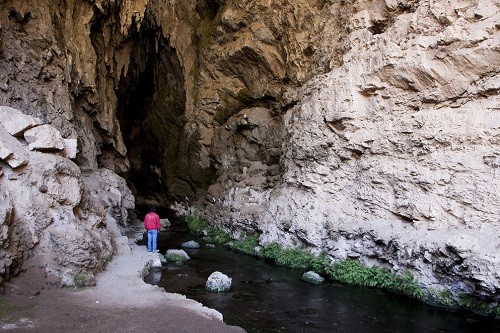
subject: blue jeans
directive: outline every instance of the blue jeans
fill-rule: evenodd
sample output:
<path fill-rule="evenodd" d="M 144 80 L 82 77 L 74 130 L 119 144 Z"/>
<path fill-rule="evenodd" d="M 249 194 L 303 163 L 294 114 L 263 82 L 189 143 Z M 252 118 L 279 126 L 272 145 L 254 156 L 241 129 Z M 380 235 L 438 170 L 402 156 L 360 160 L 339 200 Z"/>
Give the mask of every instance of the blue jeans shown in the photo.
<path fill-rule="evenodd" d="M 153 252 L 151 251 L 156 251 L 157 247 L 157 242 L 158 230 L 154 229 L 156 230 L 148 230 L 147 233 L 148 237 L 148 241 L 147 248 L 148 246 L 148 251 Z"/>

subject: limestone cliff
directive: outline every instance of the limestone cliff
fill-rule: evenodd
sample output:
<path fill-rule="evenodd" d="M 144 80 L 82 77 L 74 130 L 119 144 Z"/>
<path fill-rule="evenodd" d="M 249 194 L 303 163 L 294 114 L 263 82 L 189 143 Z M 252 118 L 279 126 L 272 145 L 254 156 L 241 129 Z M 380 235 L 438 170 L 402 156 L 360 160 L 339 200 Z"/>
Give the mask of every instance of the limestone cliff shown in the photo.
<path fill-rule="evenodd" d="M 500 188 L 498 144 L 500 137 L 499 61 L 499 3 L 494 1 L 349 1 L 276 3 L 252 1 L 227 5 L 218 13 L 219 25 L 213 28 L 212 45 L 201 52 L 208 60 L 200 75 L 205 113 L 212 114 L 220 126 L 207 126 L 211 154 L 217 165 L 218 179 L 209 189 L 205 211 L 216 223 L 237 234 L 251 230 L 260 234 L 261 243 L 276 241 L 286 246 L 298 246 L 329 254 L 333 259 L 357 258 L 370 265 L 381 265 L 394 270 L 409 270 L 427 287 L 483 296 L 489 300 L 498 301 L 500 250 Z"/>
<path fill-rule="evenodd" d="M 326 253 L 333 259 L 358 258 L 363 262 L 412 272 L 424 286 L 484 297 L 487 301 L 498 301 L 500 282 L 500 177 L 499 27 L 500 3 L 496 0 L 352 0 L 156 1 L 6 1 L 1 1 L 0 104 L 13 106 L 59 129 L 64 138 L 77 139 L 79 151 L 74 162 L 83 170 L 111 169 L 127 179 L 139 203 L 167 204 L 183 200 L 203 211 L 208 220 L 238 235 L 257 232 L 263 244 L 274 241 Z"/>

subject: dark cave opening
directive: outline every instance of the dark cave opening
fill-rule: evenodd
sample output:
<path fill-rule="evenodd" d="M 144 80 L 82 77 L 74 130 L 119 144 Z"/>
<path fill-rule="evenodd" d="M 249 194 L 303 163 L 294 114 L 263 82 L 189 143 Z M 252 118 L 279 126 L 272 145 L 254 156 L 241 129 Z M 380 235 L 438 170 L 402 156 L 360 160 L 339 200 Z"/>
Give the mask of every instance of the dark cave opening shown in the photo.
<path fill-rule="evenodd" d="M 131 39 L 132 50 L 130 54 L 130 64 L 126 73 L 121 73 L 120 83 L 117 92 L 118 103 L 117 108 L 117 115 L 122 131 L 125 144 L 127 148 L 127 156 L 130 162 L 130 170 L 123 174 L 136 197 L 138 204 L 145 203 L 153 203 L 160 206 L 171 199 L 173 195 L 171 190 L 179 176 L 180 145 L 184 121 L 185 101 L 184 78 L 180 62 L 176 50 L 169 45 L 168 38 L 164 37 L 154 22 L 146 16 L 139 31 L 132 31 Z"/>

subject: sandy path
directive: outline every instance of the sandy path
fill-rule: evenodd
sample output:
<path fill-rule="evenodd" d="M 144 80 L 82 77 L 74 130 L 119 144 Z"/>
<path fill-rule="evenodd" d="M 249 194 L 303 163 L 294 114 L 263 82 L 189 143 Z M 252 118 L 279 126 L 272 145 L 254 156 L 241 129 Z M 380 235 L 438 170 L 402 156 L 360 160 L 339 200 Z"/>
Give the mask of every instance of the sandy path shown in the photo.
<path fill-rule="evenodd" d="M 149 333 L 162 332 L 245 332 L 242 328 L 225 325 L 221 314 L 179 294 L 166 293 L 162 288 L 146 284 L 141 277 L 143 269 L 147 264 L 158 260 L 158 254 L 148 253 L 145 247 L 136 245 L 132 241 L 128 248 L 112 260 L 105 271 L 98 274 L 96 286 L 78 289 L 54 289 L 42 292 L 39 296 L 21 296 L 10 293 L 0 296 L 6 305 L 7 313 L 0 313 L 0 329 L 11 332 L 136 332 L 146 331 Z"/>

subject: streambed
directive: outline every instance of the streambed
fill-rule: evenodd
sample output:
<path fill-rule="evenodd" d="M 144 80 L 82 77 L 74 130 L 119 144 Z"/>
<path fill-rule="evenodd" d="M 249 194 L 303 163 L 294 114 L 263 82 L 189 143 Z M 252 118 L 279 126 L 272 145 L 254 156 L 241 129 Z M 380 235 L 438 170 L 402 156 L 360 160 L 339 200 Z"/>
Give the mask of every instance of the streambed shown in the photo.
<path fill-rule="evenodd" d="M 222 313 L 227 324 L 240 326 L 250 333 L 255 332 L 500 332 L 500 321 L 465 311 L 452 311 L 426 305 L 403 296 L 394 295 L 378 290 L 329 282 L 321 285 L 312 285 L 299 279 L 305 271 L 278 266 L 263 260 L 232 251 L 222 246 L 218 246 L 214 249 L 207 248 L 200 238 L 189 234 L 186 226 L 182 224 L 174 224 L 168 231 L 160 234 L 159 241 L 159 250 L 163 254 L 169 249 L 180 249 L 182 243 L 189 240 L 196 240 L 201 244 L 200 250 L 185 249 L 192 259 L 183 265 L 168 264 L 161 269 L 152 269 L 145 282 L 163 287 L 168 292 L 180 293 Z M 232 288 L 228 293 L 211 293 L 205 290 L 206 280 L 213 271 L 220 271 L 232 278 Z"/>

